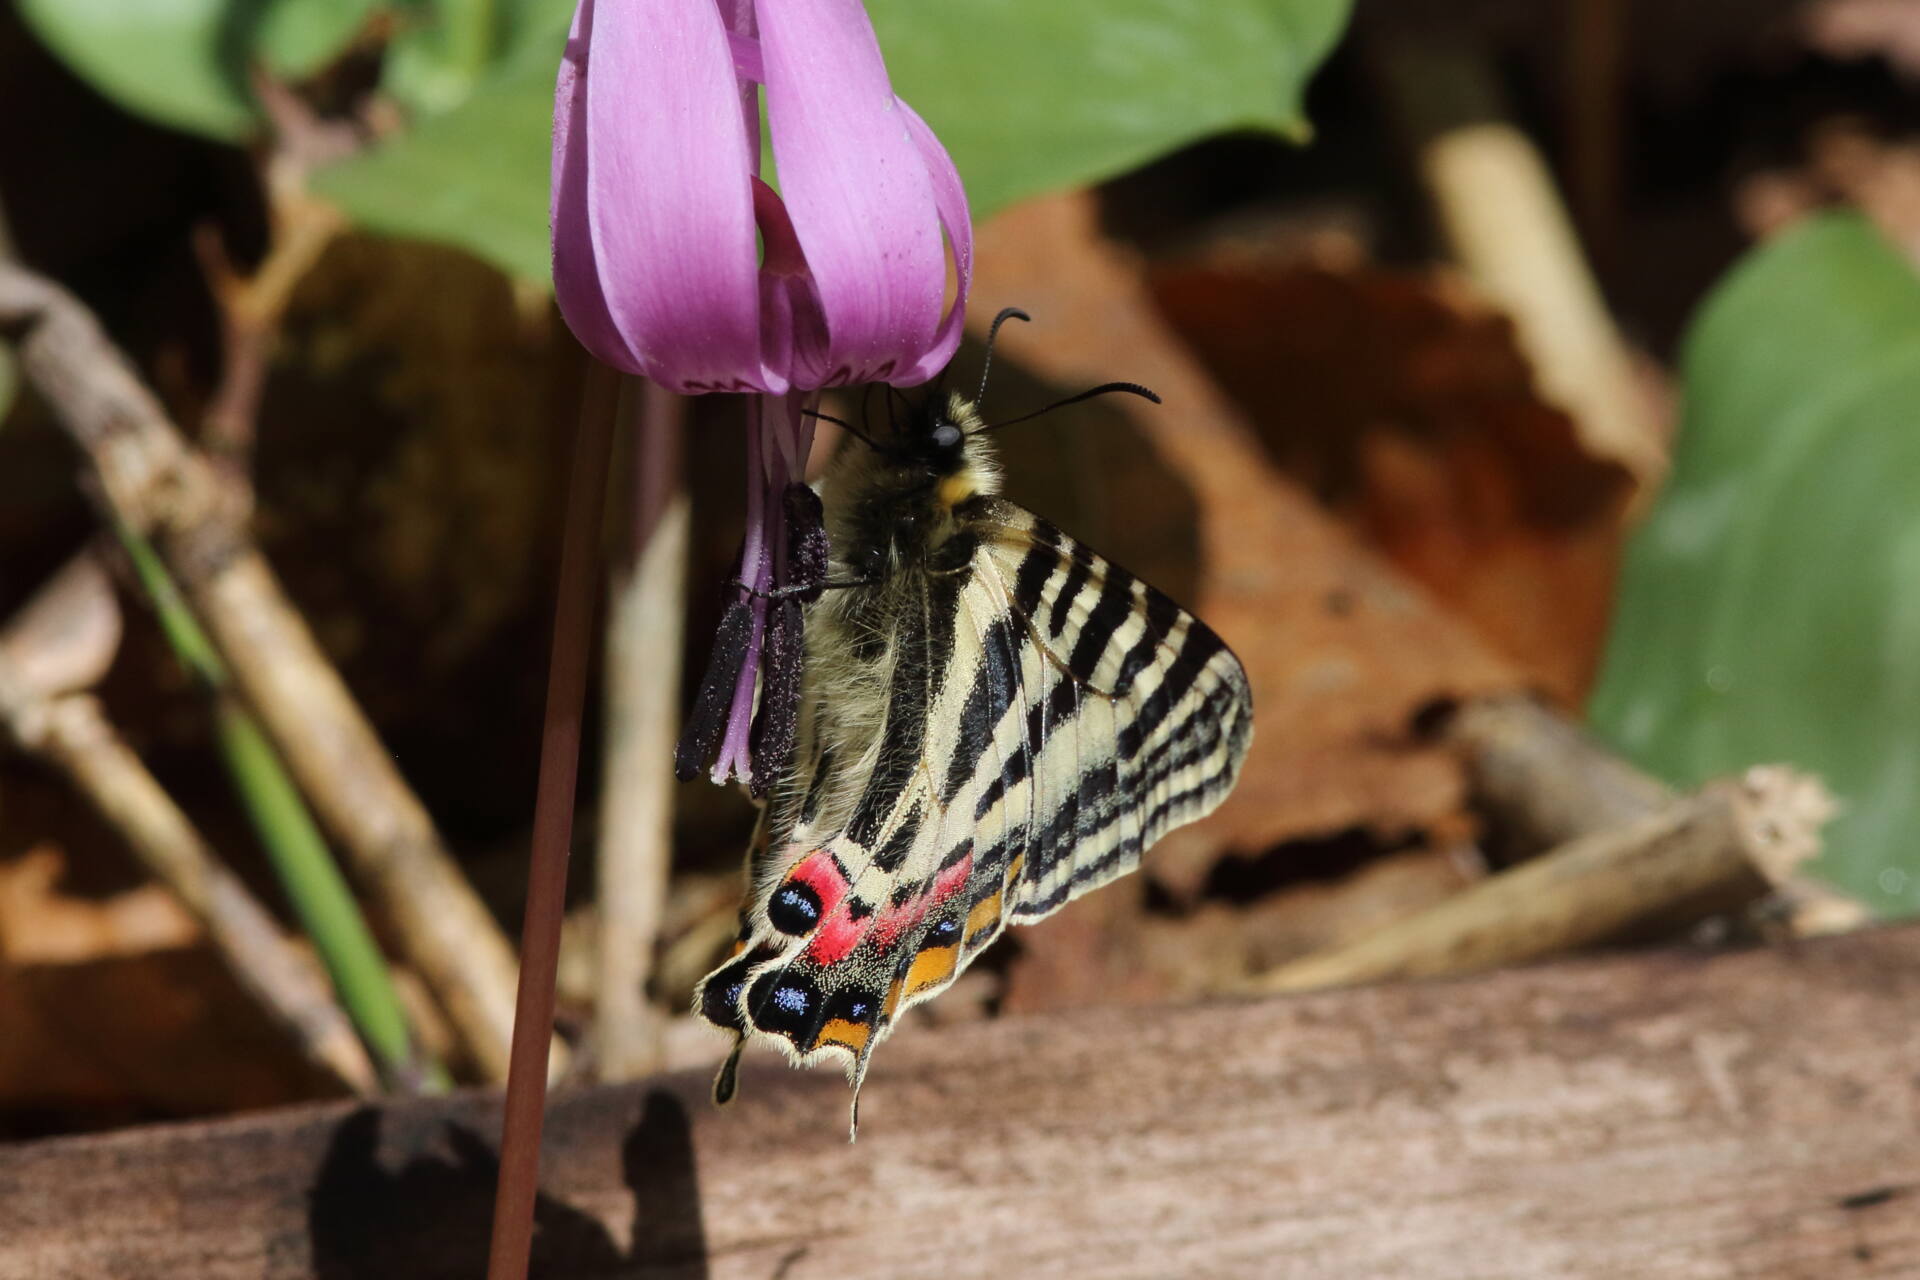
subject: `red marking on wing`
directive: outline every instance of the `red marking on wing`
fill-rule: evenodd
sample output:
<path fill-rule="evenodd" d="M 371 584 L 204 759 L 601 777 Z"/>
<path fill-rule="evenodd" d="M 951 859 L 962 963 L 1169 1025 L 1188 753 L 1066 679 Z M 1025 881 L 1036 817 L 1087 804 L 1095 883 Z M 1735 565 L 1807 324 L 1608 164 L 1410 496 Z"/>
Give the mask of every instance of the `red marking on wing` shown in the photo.
<path fill-rule="evenodd" d="M 943 903 L 965 884 L 972 870 L 973 858 L 970 850 L 959 862 L 939 873 L 927 891 L 881 913 L 874 928 L 876 947 L 883 951 L 891 948 L 898 937 Z"/>
<path fill-rule="evenodd" d="M 857 921 L 844 909 L 825 917 L 816 928 L 807 951 L 809 958 L 822 966 L 830 966 L 843 960 L 855 947 L 872 926 L 872 916 Z"/>
<path fill-rule="evenodd" d="M 832 913 L 839 904 L 849 888 L 849 883 L 832 855 L 825 850 L 814 850 L 792 869 L 788 878 L 808 886 L 818 896 L 823 917 Z"/>

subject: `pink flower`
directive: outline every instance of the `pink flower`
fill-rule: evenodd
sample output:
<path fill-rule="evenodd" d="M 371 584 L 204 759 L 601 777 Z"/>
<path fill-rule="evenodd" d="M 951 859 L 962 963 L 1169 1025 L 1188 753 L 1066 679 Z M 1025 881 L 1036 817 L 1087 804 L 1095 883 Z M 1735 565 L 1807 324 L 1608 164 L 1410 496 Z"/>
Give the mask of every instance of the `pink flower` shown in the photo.
<path fill-rule="evenodd" d="M 931 130 L 893 91 L 871 26 L 859 0 L 580 0 L 556 89 L 551 206 L 554 287 L 563 315 L 579 340 L 606 364 L 686 393 L 751 392 L 748 520 L 737 593 L 721 631 L 679 761 L 683 775 L 702 769 L 717 747 L 716 782 L 736 775 L 761 791 L 790 748 L 799 648 L 799 571 L 825 567 L 817 500 L 800 484 L 820 388 L 868 382 L 917 385 L 944 367 L 958 345 L 970 279 L 972 232 L 958 172 Z M 762 85 L 779 193 L 761 178 L 758 101 Z M 958 279 L 957 296 L 946 304 L 949 243 Z"/>
<path fill-rule="evenodd" d="M 931 130 L 892 90 L 871 26 L 858 0 L 581 0 L 557 84 L 553 151 L 552 220 L 554 282 L 561 310 L 579 339 L 604 362 L 680 392 L 805 390 L 870 381 L 917 384 L 939 371 L 957 348 L 970 266 L 971 231 L 958 174 Z M 756 84 L 763 84 L 780 196 L 761 181 Z M 952 238 L 962 286 L 954 305 L 943 309 L 947 272 L 942 229 Z M 756 228 L 766 240 L 765 261 L 756 253 Z"/>

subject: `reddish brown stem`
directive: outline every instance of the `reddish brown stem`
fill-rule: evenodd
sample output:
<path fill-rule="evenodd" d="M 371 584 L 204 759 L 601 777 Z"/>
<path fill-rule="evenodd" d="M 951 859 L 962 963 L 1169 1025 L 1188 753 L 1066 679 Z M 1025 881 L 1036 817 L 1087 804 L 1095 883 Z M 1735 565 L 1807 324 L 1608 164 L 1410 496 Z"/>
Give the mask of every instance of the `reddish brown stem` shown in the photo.
<path fill-rule="evenodd" d="M 618 378 L 612 370 L 593 362 L 587 376 L 567 496 L 520 963 L 488 1275 L 489 1280 L 525 1280 L 530 1255 L 559 947 L 573 818 L 585 686 L 605 496 Z"/>

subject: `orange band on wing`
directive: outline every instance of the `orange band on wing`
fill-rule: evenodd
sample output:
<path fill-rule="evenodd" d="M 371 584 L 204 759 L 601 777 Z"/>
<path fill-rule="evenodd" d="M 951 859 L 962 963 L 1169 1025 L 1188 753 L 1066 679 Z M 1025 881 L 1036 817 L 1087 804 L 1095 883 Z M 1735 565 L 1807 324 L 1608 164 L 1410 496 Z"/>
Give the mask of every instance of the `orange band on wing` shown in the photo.
<path fill-rule="evenodd" d="M 953 975 L 958 959 L 958 946 L 949 946 L 929 948 L 916 956 L 906 976 L 906 995 L 911 996 L 941 984 Z"/>
<path fill-rule="evenodd" d="M 863 1050 L 872 1033 L 872 1027 L 865 1023 L 844 1019 L 832 1019 L 823 1026 L 816 1041 L 817 1045 L 830 1045 L 840 1047 L 857 1054 Z"/>
<path fill-rule="evenodd" d="M 966 922 L 965 937 L 968 943 L 984 934 L 992 931 L 999 923 L 1001 915 L 1002 892 L 996 893 L 976 904 L 970 911 Z"/>

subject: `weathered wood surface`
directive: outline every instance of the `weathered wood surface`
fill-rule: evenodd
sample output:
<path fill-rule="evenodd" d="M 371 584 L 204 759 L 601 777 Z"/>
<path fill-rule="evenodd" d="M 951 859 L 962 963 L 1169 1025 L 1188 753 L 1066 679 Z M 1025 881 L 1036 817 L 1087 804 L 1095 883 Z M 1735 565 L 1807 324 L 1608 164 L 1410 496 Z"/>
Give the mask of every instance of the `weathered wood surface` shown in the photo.
<path fill-rule="evenodd" d="M 902 1034 L 875 1058 L 856 1146 L 845 1142 L 845 1091 L 835 1076 L 750 1063 L 735 1109 L 712 1111 L 702 1074 L 563 1097 L 552 1112 L 536 1275 L 577 1277 L 1222 1276 L 1385 1277 L 1885 1277 L 1920 1275 L 1920 930 L 1907 927 L 1740 955 L 1650 954 L 1438 982 L 1197 1007 L 1120 1010 Z M 477 1096 L 374 1110 L 337 1106 L 0 1149 L 0 1277 L 477 1277 L 483 1269 L 492 1178 L 493 1099 Z"/>

